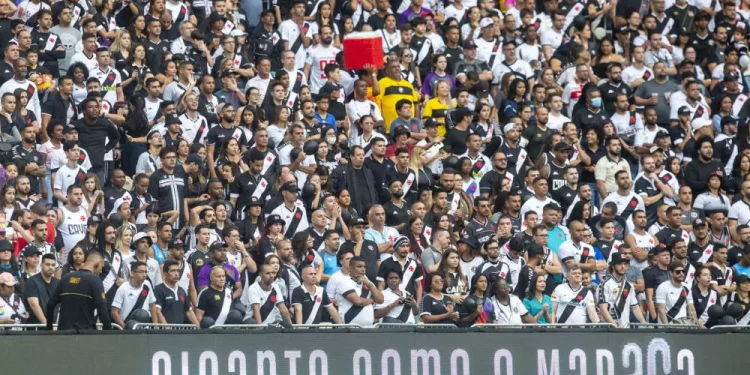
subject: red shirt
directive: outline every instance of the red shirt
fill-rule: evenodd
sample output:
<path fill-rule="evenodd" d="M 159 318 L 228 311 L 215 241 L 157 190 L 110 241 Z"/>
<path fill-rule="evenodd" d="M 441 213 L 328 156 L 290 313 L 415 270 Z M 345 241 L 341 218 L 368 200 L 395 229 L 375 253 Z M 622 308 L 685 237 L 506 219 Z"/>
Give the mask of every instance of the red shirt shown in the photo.
<path fill-rule="evenodd" d="M 18 238 L 14 245 L 14 257 L 18 258 L 22 249 L 26 247 L 28 243 L 22 236 L 18 235 Z M 51 222 L 47 221 L 46 223 L 48 232 L 46 240 L 49 244 L 54 244 L 56 235 L 56 231 L 54 226 Z M 29 234 L 33 235 L 31 229 L 28 229 Z"/>

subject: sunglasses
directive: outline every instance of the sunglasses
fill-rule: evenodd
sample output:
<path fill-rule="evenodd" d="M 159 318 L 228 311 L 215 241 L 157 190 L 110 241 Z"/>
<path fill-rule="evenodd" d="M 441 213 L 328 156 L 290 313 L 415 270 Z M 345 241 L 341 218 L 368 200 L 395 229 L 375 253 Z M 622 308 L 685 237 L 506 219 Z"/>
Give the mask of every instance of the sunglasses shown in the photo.
<path fill-rule="evenodd" d="M 683 274 L 684 272 L 684 270 L 682 269 L 677 269 L 673 271 L 676 274 Z"/>

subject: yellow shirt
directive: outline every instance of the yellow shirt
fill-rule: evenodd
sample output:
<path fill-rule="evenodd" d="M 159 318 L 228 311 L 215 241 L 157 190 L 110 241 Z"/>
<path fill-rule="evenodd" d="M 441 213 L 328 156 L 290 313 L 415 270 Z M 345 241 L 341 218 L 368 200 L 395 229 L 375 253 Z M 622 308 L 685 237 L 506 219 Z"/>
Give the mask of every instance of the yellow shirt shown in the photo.
<path fill-rule="evenodd" d="M 449 112 L 450 107 L 440 102 L 436 96 L 427 102 L 424 108 L 422 118 L 428 118 L 433 117 L 438 123 L 438 136 L 444 136 L 446 132 L 446 117 L 448 110 Z"/>
<path fill-rule="evenodd" d="M 396 109 L 396 103 L 402 99 L 408 99 L 412 104 L 412 115 L 414 117 L 415 105 L 419 100 L 417 92 L 407 80 L 402 79 L 397 82 L 387 76 L 379 81 L 380 93 L 379 97 L 381 111 L 385 124 L 386 134 L 389 134 L 391 124 L 398 116 Z"/>

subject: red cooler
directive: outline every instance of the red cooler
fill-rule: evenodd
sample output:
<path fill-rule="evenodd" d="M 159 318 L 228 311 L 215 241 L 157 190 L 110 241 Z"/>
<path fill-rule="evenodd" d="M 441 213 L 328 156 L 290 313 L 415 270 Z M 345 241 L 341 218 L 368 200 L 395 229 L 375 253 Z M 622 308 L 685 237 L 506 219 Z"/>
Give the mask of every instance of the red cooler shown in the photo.
<path fill-rule="evenodd" d="M 366 64 L 369 64 L 376 68 L 384 68 L 384 59 L 382 43 L 382 38 L 379 32 L 369 31 L 371 32 L 357 32 L 351 33 L 344 38 L 343 44 L 345 70 L 354 70 L 363 69 Z"/>

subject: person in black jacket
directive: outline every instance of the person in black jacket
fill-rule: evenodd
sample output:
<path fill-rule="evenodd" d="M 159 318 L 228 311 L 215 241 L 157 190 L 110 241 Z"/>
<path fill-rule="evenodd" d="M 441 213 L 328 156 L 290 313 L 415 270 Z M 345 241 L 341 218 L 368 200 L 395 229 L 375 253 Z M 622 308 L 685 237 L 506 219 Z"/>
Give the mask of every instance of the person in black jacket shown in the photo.
<path fill-rule="evenodd" d="M 332 174 L 331 179 L 334 191 L 338 192 L 345 189 L 348 190 L 352 198 L 352 205 L 360 215 L 364 216 L 372 205 L 377 204 L 383 200 L 377 196 L 383 189 L 382 187 L 383 181 L 375 181 L 371 170 L 364 168 L 364 148 L 357 146 L 353 146 L 350 163 L 339 166 Z"/>
<path fill-rule="evenodd" d="M 715 173 L 723 177 L 724 174 L 722 162 L 713 159 L 713 142 L 711 138 L 707 137 L 701 137 L 696 142 L 695 149 L 696 157 L 688 163 L 684 170 L 685 176 L 685 183 L 690 186 L 693 192 L 693 198 L 704 192 L 708 186 L 708 181 L 712 174 Z M 724 180 L 722 177 L 722 185 Z"/>

